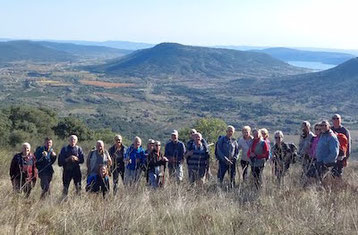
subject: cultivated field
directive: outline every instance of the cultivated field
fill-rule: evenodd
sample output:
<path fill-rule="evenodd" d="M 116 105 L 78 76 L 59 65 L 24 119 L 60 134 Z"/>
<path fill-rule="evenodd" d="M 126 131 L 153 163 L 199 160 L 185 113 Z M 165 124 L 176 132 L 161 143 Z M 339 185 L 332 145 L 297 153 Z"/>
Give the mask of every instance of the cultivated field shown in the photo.
<path fill-rule="evenodd" d="M 302 187 L 299 181 L 300 170 L 298 166 L 294 166 L 287 178 L 283 187 L 279 188 L 273 181 L 270 166 L 266 164 L 263 187 L 259 192 L 251 187 L 249 183 L 240 183 L 234 190 L 221 189 L 217 188 L 215 175 L 203 188 L 188 185 L 186 182 L 178 186 L 173 183 L 167 184 L 166 188 L 155 191 L 146 188 L 143 178 L 140 187 L 134 189 L 121 186 L 119 193 L 115 197 L 111 194 L 107 199 L 102 199 L 101 195 L 89 195 L 84 192 L 77 198 L 73 193 L 73 189 L 67 201 L 60 203 L 61 189 L 61 169 L 56 166 L 51 195 L 43 201 L 39 200 L 40 192 L 39 181 L 29 199 L 25 199 L 22 195 L 13 195 L 7 173 L 7 169 L 10 158 L 2 151 L 1 155 L 0 208 L 0 228 L 1 234 L 356 234 L 358 230 L 358 187 L 357 178 L 358 163 L 354 162 L 349 165 L 345 173 L 344 184 L 331 188 L 318 187 L 313 185 L 306 188 Z M 240 182 L 239 176 L 236 181 Z"/>

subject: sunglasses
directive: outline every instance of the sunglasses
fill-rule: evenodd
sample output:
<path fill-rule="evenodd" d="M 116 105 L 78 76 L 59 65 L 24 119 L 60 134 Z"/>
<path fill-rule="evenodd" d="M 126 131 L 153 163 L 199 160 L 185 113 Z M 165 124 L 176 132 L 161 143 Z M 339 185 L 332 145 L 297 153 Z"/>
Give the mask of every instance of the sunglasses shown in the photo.
<path fill-rule="evenodd" d="M 282 137 L 279 136 L 277 136 L 273 138 L 277 139 L 280 139 Z"/>
<path fill-rule="evenodd" d="M 318 128 L 315 128 L 316 131 L 320 131 L 322 129 Z"/>
<path fill-rule="evenodd" d="M 162 146 L 160 145 L 154 145 L 158 147 L 158 146 Z"/>
<path fill-rule="evenodd" d="M 339 118 L 335 117 L 333 117 L 332 120 L 339 120 Z"/>

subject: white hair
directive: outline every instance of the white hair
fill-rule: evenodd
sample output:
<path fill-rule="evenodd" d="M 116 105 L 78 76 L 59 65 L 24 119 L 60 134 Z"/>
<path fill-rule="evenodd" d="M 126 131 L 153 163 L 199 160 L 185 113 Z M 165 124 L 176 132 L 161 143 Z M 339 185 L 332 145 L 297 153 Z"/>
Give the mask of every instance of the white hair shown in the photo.
<path fill-rule="evenodd" d="M 27 142 L 26 142 L 22 144 L 22 148 L 27 147 L 29 149 L 31 149 L 31 145 Z"/>

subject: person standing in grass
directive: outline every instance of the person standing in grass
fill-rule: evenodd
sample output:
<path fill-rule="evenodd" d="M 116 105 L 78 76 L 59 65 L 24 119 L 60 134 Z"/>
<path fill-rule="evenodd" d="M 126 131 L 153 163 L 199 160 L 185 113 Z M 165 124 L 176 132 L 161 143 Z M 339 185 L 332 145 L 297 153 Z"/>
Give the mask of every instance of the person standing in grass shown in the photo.
<path fill-rule="evenodd" d="M 292 161 L 292 152 L 290 146 L 283 141 L 284 140 L 284 136 L 282 131 L 276 131 L 274 134 L 275 143 L 273 147 L 272 148 L 272 158 L 271 158 L 274 165 L 274 172 L 276 177 L 279 184 L 279 186 L 282 182 L 283 178 L 288 170 Z"/>
<path fill-rule="evenodd" d="M 171 140 L 166 144 L 165 149 L 165 156 L 168 160 L 169 177 L 173 178 L 175 177 L 178 183 L 182 182 L 183 178 L 183 167 L 184 155 L 186 151 L 186 150 L 185 146 L 183 142 L 179 141 L 178 136 L 178 132 L 177 130 L 173 130 L 171 134 Z"/>
<path fill-rule="evenodd" d="M 113 179 L 113 192 L 114 196 L 117 192 L 118 188 L 119 175 L 121 178 L 123 183 L 124 181 L 125 167 L 124 160 L 124 156 L 126 152 L 127 148 L 122 142 L 122 136 L 120 135 L 116 135 L 114 139 L 114 144 L 108 151 L 113 162 L 112 166 L 111 167 L 111 171 Z"/>
<path fill-rule="evenodd" d="M 127 150 L 125 156 L 124 161 L 126 165 L 125 176 L 124 181 L 126 185 L 132 185 L 138 182 L 140 178 L 142 170 L 145 166 L 146 163 L 145 152 L 141 145 L 142 141 L 140 140 L 142 139 L 137 136 L 133 139 L 133 143 Z"/>
<path fill-rule="evenodd" d="M 194 133 L 194 140 L 193 144 L 189 145 L 189 146 L 185 155 L 186 160 L 187 159 L 189 182 L 192 183 L 198 182 L 201 186 L 204 183 L 207 170 L 207 165 L 208 167 L 210 157 L 209 150 L 207 145 L 203 144 L 202 140 L 202 136 L 200 133 L 196 133 L 195 135 Z"/>
<path fill-rule="evenodd" d="M 236 161 L 238 157 L 239 150 L 237 142 L 233 137 L 234 133 L 235 133 L 235 129 L 233 126 L 229 125 L 226 130 L 226 135 L 221 137 L 218 141 L 217 146 L 217 155 L 219 162 L 218 179 L 220 184 L 222 184 L 226 172 L 229 172 L 230 182 L 230 187 L 234 187 L 235 185 L 236 165 Z"/>
<path fill-rule="evenodd" d="M 12 184 L 14 192 L 20 193 L 21 191 L 25 193 L 26 199 L 30 195 L 32 188 L 35 186 L 37 177 L 36 158 L 31 152 L 31 147 L 29 143 L 22 143 L 22 152 L 15 154 L 11 162 L 10 167 L 10 177 Z"/>
<path fill-rule="evenodd" d="M 70 183 L 73 179 L 75 185 L 76 193 L 79 195 L 81 191 L 81 182 L 82 176 L 81 172 L 80 165 L 84 163 L 84 155 L 83 151 L 81 147 L 77 145 L 78 139 L 76 135 L 71 135 L 69 138 L 69 144 L 61 149 L 58 159 L 58 165 L 63 168 L 63 196 L 67 196 Z"/>
<path fill-rule="evenodd" d="M 86 191 L 93 192 L 98 192 L 100 189 L 103 193 L 103 197 L 109 190 L 109 184 L 108 173 L 107 175 L 108 170 L 112 164 L 112 160 L 109 153 L 104 147 L 104 143 L 102 140 L 98 140 L 96 144 L 96 149 L 91 151 L 88 155 L 86 163 L 87 167 L 87 180 Z"/>
<path fill-rule="evenodd" d="M 341 147 L 340 145 L 340 149 L 335 168 L 334 167 L 335 176 L 340 177 L 342 176 L 343 172 L 343 168 L 347 166 L 347 161 L 350 157 L 352 140 L 351 139 L 349 130 L 343 126 L 342 125 L 342 120 L 341 115 L 337 114 L 333 114 L 332 120 L 333 126 L 331 127 L 332 131 L 338 134 L 343 134 L 347 140 L 347 145 L 346 149 L 342 148 L 343 144 Z"/>
<path fill-rule="evenodd" d="M 328 121 L 326 120 L 325 120 L 321 122 L 321 133 L 317 146 L 316 153 L 317 159 L 316 164 L 316 168 L 318 172 L 319 179 L 322 180 L 322 179 L 324 175 L 329 169 L 331 167 L 335 166 L 339 152 L 339 142 L 337 137 L 335 133 L 330 129 L 330 125 Z"/>
<path fill-rule="evenodd" d="M 310 159 L 309 154 L 312 137 L 315 135 L 310 131 L 311 125 L 308 121 L 304 121 L 301 125 L 301 130 L 302 132 L 300 137 L 298 149 L 298 153 L 299 157 L 302 162 L 302 167 L 303 171 L 302 175 L 306 175 L 309 167 L 310 165 Z"/>
<path fill-rule="evenodd" d="M 256 188 L 260 188 L 262 183 L 262 172 L 264 168 L 266 162 L 269 156 L 269 147 L 267 143 L 261 137 L 261 132 L 257 130 L 253 130 L 253 137 L 254 137 L 248 152 L 247 154 L 250 160 L 251 170 L 253 176 L 255 181 L 255 184 Z"/>
<path fill-rule="evenodd" d="M 155 141 L 154 146 L 154 148 L 148 156 L 147 160 L 147 164 L 148 166 L 147 170 L 149 177 L 149 184 L 152 188 L 163 187 L 164 185 L 164 179 L 165 175 L 166 164 L 169 160 L 162 154 L 161 149 L 161 142 L 159 141 Z"/>
<path fill-rule="evenodd" d="M 251 128 L 248 126 L 244 126 L 242 129 L 242 137 L 238 139 L 238 145 L 239 151 L 241 148 L 241 157 L 240 164 L 242 168 L 242 177 L 245 182 L 246 179 L 250 161 L 249 162 L 249 158 L 247 155 L 249 148 L 253 139 L 253 138 L 251 135 Z"/>
<path fill-rule="evenodd" d="M 53 141 L 51 138 L 47 137 L 44 141 L 44 145 L 37 148 L 35 152 L 36 162 L 37 167 L 38 171 L 38 175 L 40 179 L 40 184 L 42 189 L 41 198 L 43 198 L 48 194 L 50 193 L 50 185 L 54 171 L 53 167 L 52 166 L 55 161 L 56 161 L 57 157 L 57 156 L 52 146 L 53 145 Z"/>

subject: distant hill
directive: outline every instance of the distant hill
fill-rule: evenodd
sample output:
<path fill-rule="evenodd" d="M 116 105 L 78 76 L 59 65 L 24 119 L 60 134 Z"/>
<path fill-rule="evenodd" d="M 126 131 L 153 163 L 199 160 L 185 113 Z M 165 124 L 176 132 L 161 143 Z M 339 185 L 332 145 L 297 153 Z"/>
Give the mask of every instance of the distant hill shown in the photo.
<path fill-rule="evenodd" d="M 52 42 L 65 43 L 70 43 L 79 45 L 96 46 L 101 46 L 114 48 L 119 49 L 134 51 L 135 50 L 151 48 L 151 47 L 155 46 L 155 44 L 143 43 L 139 42 L 121 41 L 105 41 L 101 42 L 95 41 L 90 41 L 72 40 L 48 40 Z"/>
<path fill-rule="evenodd" d="M 124 76 L 147 77 L 205 77 L 228 77 L 232 78 L 237 77 L 253 77 L 257 78 L 297 74 L 305 72 L 306 70 L 294 67 L 263 53 L 214 48 L 187 46 L 174 43 L 162 43 L 152 48 L 137 51 L 124 57 L 99 66 L 95 66 L 89 67 L 89 70 Z"/>
<path fill-rule="evenodd" d="M 72 61 L 77 58 L 73 55 L 64 51 L 60 51 L 55 49 L 44 46 L 35 42 L 27 41 L 9 41 L 7 42 L 0 42 L 0 63 L 5 63 L 9 62 L 27 60 L 25 61 L 48 62 L 55 62 Z"/>
<path fill-rule="evenodd" d="M 302 108 L 306 107 L 317 112 L 329 111 L 334 112 L 340 111 L 344 113 L 348 112 L 357 114 L 358 106 L 357 102 L 358 98 L 357 87 L 358 89 L 358 58 L 353 58 L 331 69 L 314 73 L 310 73 L 292 76 L 288 79 L 270 80 L 265 81 L 262 85 L 268 88 L 266 90 L 259 93 L 266 96 L 279 96 L 281 99 L 284 98 L 291 101 L 294 100 L 296 104 L 302 105 Z"/>
<path fill-rule="evenodd" d="M 99 46 L 91 45 L 81 45 L 70 43 L 62 43 L 43 41 L 39 41 L 41 42 L 35 42 L 43 46 L 75 55 L 79 57 L 94 58 L 114 58 L 129 54 L 134 51 L 129 50 L 110 48 L 112 47 Z"/>
<path fill-rule="evenodd" d="M 299 50 L 295 49 L 280 47 L 275 48 L 268 48 L 260 50 L 254 50 L 256 51 L 266 53 L 270 55 L 275 58 L 279 59 L 286 62 L 293 61 L 319 62 L 326 64 L 338 65 L 346 61 L 355 57 L 356 56 L 346 53 L 333 52 L 315 51 Z"/>

